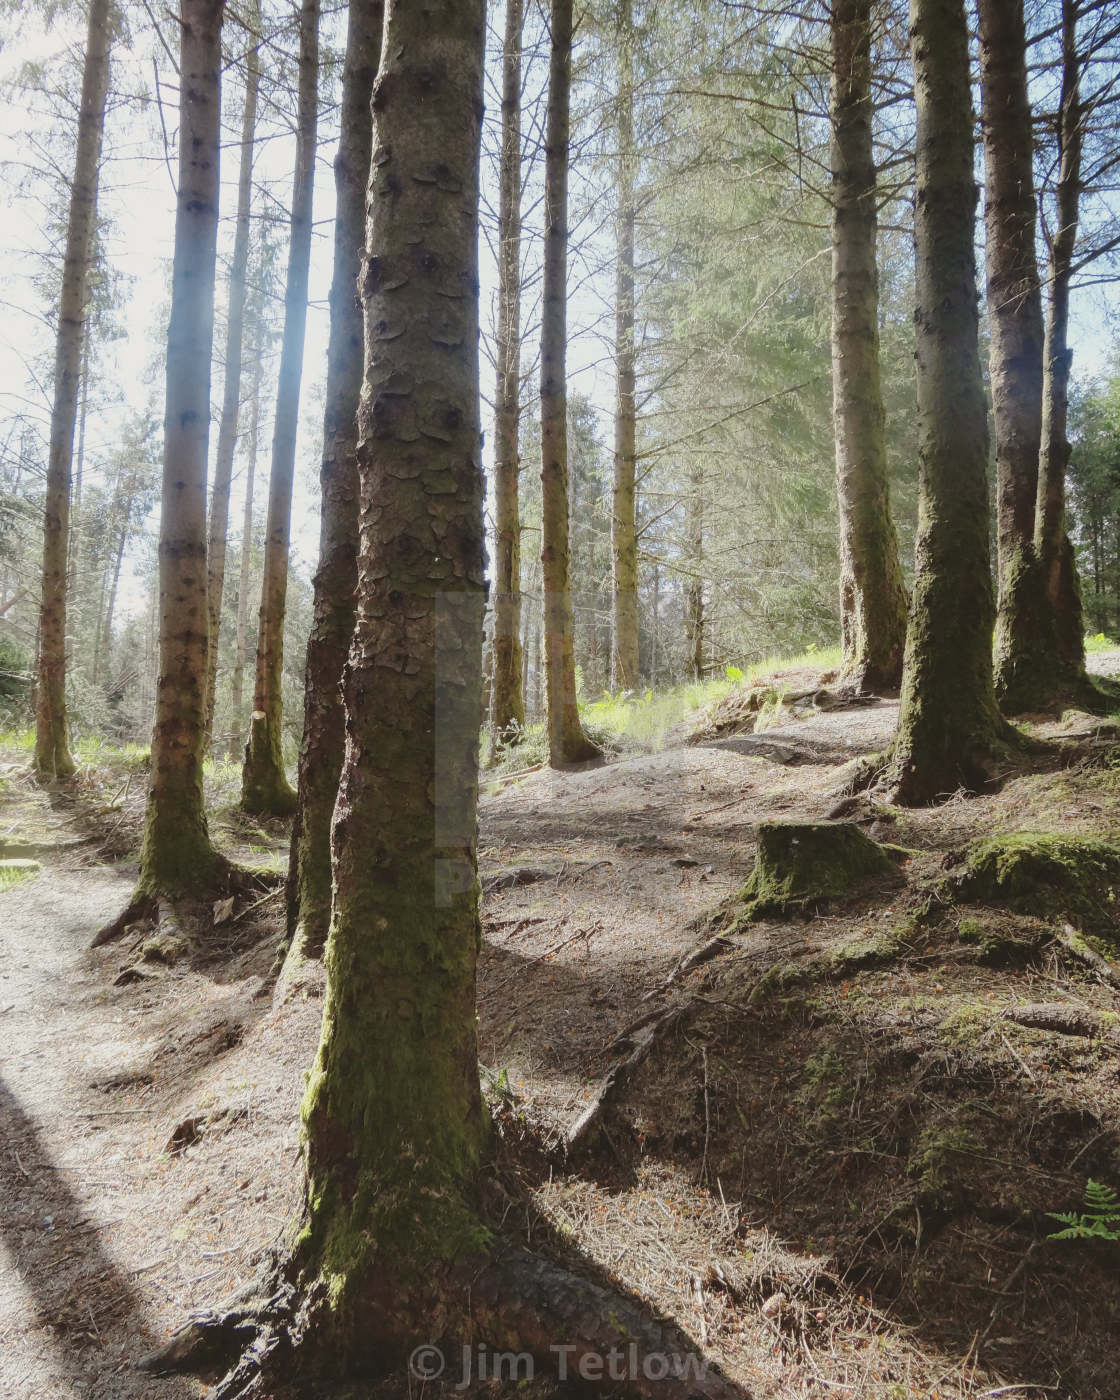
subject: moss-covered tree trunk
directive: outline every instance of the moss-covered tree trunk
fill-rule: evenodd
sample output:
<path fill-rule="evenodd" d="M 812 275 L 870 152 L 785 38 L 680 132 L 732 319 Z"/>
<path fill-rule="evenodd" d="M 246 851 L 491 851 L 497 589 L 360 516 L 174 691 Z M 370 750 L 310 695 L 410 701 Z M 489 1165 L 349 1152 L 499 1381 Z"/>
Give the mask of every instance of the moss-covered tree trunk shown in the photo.
<path fill-rule="evenodd" d="M 244 328 L 247 286 L 254 145 L 260 69 L 256 32 L 260 23 L 259 4 L 254 0 L 245 18 L 249 32 L 245 62 L 246 78 L 240 142 L 240 159 L 234 245 L 230 272 L 223 396 L 211 496 L 207 553 L 208 573 L 209 646 L 206 685 L 206 740 L 208 748 L 212 741 L 219 639 L 225 574 L 232 469 L 239 429 Z"/>
<path fill-rule="evenodd" d="M 962 0 L 910 0 L 911 38 L 917 109 L 917 178 L 915 220 L 917 306 L 915 311 L 920 477 L 915 589 L 906 649 L 898 731 L 893 750 L 893 784 L 898 800 L 908 804 L 930 803 L 962 787 L 974 789 L 990 778 L 990 759 L 1004 731 L 994 696 L 992 642 L 995 609 L 990 569 L 986 410 L 978 347 L 978 315 L 974 244 L 976 192 L 973 170 L 973 126 L 966 19 Z"/>
<path fill-rule="evenodd" d="M 871 0 L 835 0 L 830 19 L 832 62 L 830 113 L 832 184 L 832 366 L 836 476 L 840 523 L 843 674 L 861 689 L 895 689 L 900 682 L 907 625 L 908 601 L 899 559 L 897 537 L 890 509 L 878 330 L 877 175 L 873 151 L 871 73 Z"/>
<path fill-rule="evenodd" d="M 542 560 L 549 753 L 553 768 L 596 758 L 598 750 L 583 732 L 578 710 L 575 669 L 573 608 L 570 587 L 566 372 L 567 317 L 568 184 L 571 58 L 573 23 L 573 0 L 554 0 L 551 6 L 549 83 L 546 125 L 545 180 L 545 224 L 540 386 L 542 455 Z"/>
<path fill-rule="evenodd" d="M 82 380 L 81 371 L 96 223 L 100 160 L 110 68 L 112 10 L 110 0 L 90 0 L 74 169 L 71 189 L 55 346 L 54 381 L 44 507 L 44 534 L 39 633 L 34 768 L 41 779 L 67 778 L 76 771 L 70 750 L 66 703 L 66 621 L 71 482 L 75 426 Z"/>
<path fill-rule="evenodd" d="M 636 508 L 636 417 L 635 256 L 636 210 L 635 185 L 636 154 L 633 129 L 634 43 L 631 0 L 620 0 L 617 24 L 618 91 L 616 100 L 617 156 L 616 272 L 615 283 L 615 363 L 616 379 L 612 500 L 612 689 L 633 690 L 639 682 L 638 574 Z"/>
<path fill-rule="evenodd" d="M 330 830 L 345 748 L 344 712 L 340 685 L 354 628 L 360 493 L 357 459 L 358 409 L 364 369 L 363 314 L 356 290 L 365 236 L 365 201 L 372 149 L 372 122 L 369 100 L 380 57 L 384 5 L 375 3 L 350 6 L 341 102 L 341 134 L 334 164 L 336 203 L 334 261 L 331 294 L 323 454 L 320 469 L 321 505 L 319 562 L 314 581 L 314 610 L 306 663 L 304 727 L 299 760 L 298 805 L 293 837 L 288 902 L 292 960 L 321 956 L 330 924 L 332 888 Z"/>
<path fill-rule="evenodd" d="M 495 394 L 495 533 L 494 622 L 491 709 L 493 727 L 499 745 L 516 742 L 526 722 L 522 684 L 519 481 L 520 460 L 521 242 L 521 108 L 523 0 L 506 0 L 503 66 L 501 157 L 500 161 L 497 358 Z"/>
<path fill-rule="evenodd" d="M 283 703 L 282 698 L 283 640 L 290 539 L 292 495 L 306 321 L 312 232 L 313 192 L 317 134 L 320 0 L 301 0 L 296 166 L 293 188 L 283 336 L 277 390 L 253 704 L 243 767 L 241 805 L 249 813 L 280 816 L 293 814 L 297 797 L 286 778 L 282 746 Z"/>
<path fill-rule="evenodd" d="M 151 757 L 151 776 L 138 891 L 142 897 L 189 897 L 213 886 L 219 861 L 209 839 L 203 799 L 203 770 L 208 622 L 206 555 L 206 481 L 209 430 L 221 125 L 221 34 L 224 0 L 184 0 L 181 10 L 179 171 L 166 379 L 165 430 L 159 553 L 159 612 L 160 664 Z"/>
<path fill-rule="evenodd" d="M 1053 628 L 1034 545 L 1043 388 L 1043 316 L 1035 246 L 1036 216 L 1033 175 L 1034 146 L 1027 81 L 1026 38 L 1022 0 L 979 0 L 981 83 L 986 182 L 985 205 L 990 378 L 995 429 L 997 472 L 998 605 L 996 643 L 996 692 L 1002 706 L 1014 713 L 1040 704 L 1052 679 Z"/>
<path fill-rule="evenodd" d="M 435 1270 L 480 1243 L 478 1221 L 467 1199 L 487 1142 L 477 1063 L 474 983 L 479 931 L 475 817 L 485 579 L 478 388 L 477 214 L 484 8 L 481 0 L 389 6 L 382 63 L 373 91 L 374 155 L 362 289 L 366 335 L 359 449 L 362 501 L 357 623 L 345 681 L 347 747 L 334 824 L 335 903 L 326 959 L 328 982 L 322 1038 L 304 1102 L 307 1179 L 302 1267 L 325 1282 L 340 1355 L 401 1345 L 390 1329 L 408 1291 L 438 1287 Z M 391 1321 L 377 1336 L 362 1308 Z"/>
<path fill-rule="evenodd" d="M 1061 106 L 1058 126 L 1059 168 L 1054 228 L 1050 240 L 1044 364 L 1044 384 L 1036 524 L 1036 543 L 1053 620 L 1056 652 L 1067 682 L 1076 685 L 1085 673 L 1082 602 L 1072 546 L 1067 536 L 1065 515 L 1066 475 L 1071 450 L 1067 435 L 1069 387 L 1072 353 L 1068 341 L 1069 301 L 1079 217 L 1084 112 L 1080 86 L 1080 58 L 1077 46 L 1077 0 L 1063 0 Z"/>

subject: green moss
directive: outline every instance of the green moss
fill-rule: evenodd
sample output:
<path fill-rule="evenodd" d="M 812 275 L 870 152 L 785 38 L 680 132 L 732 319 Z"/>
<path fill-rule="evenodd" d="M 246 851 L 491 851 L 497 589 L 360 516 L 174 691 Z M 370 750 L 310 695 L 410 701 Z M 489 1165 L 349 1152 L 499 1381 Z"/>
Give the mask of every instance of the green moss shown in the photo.
<path fill-rule="evenodd" d="M 785 918 L 798 913 L 811 914 L 820 906 L 848 894 L 864 879 L 891 873 L 895 863 L 891 853 L 865 835 L 858 827 L 850 823 L 825 821 L 813 823 L 765 822 L 758 827 L 758 846 L 755 869 L 738 897 L 745 907 L 739 918 L 745 922 L 768 917 Z"/>
<path fill-rule="evenodd" d="M 947 1209 L 959 1203 L 964 1194 L 962 1157 L 970 1157 L 980 1153 L 982 1145 L 968 1128 L 957 1122 L 929 1125 L 920 1135 L 907 1163 L 907 1175 L 917 1179 L 919 1196 L 922 1202 L 934 1208 Z"/>
<path fill-rule="evenodd" d="M 1048 912 L 1077 917 L 1096 932 L 1115 934 L 1117 926 L 1117 892 L 1120 888 L 1120 847 L 1096 838 L 1060 836 L 1036 833 L 1015 833 L 982 840 L 970 847 L 964 871 L 949 885 L 956 897 L 977 902 L 997 904 L 1033 913 Z"/>

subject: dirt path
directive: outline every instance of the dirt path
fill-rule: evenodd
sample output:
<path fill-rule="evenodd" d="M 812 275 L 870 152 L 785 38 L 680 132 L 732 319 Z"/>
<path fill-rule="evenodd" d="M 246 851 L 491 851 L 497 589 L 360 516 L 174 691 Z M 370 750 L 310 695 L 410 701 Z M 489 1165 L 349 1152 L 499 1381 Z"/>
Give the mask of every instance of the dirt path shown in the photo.
<path fill-rule="evenodd" d="M 283 1003 L 260 995 L 276 938 L 278 906 L 266 906 L 217 932 L 210 948 L 171 965 L 143 957 L 135 939 L 89 953 L 90 932 L 121 906 L 131 887 L 131 867 L 96 865 L 96 848 L 75 844 L 74 812 L 48 806 L 15 760 L 0 769 L 0 834 L 43 844 L 43 872 L 0 895 L 0 1395 L 15 1400 L 186 1400 L 206 1393 L 197 1381 L 152 1381 L 130 1364 L 186 1317 L 245 1283 L 296 1205 L 299 1098 L 318 1035 L 321 987 L 314 982 Z M 753 861 L 753 826 L 767 817 L 823 814 L 844 760 L 885 746 L 897 707 L 882 705 L 817 715 L 758 735 L 641 755 L 574 775 L 538 772 L 483 799 L 481 808 L 484 944 L 479 976 L 482 1063 L 514 1090 L 518 1114 L 554 1139 L 577 1115 L 592 1085 L 613 1061 L 608 1043 L 698 938 L 697 921 L 743 883 Z M 778 1259 L 779 1242 L 745 1226 L 747 1206 L 732 1195 L 713 1204 L 687 1153 L 701 1151 L 704 1121 L 678 1136 L 678 1148 L 619 1186 L 575 1174 L 551 1187 L 546 1206 L 617 1277 L 693 1325 L 695 1283 L 715 1250 Z M 1091 775 L 1041 773 L 1019 779 L 1012 790 L 927 812 L 886 814 L 876 833 L 939 857 L 982 831 L 1014 827 L 1105 833 L 1116 825 L 1117 799 L 1100 793 Z M 754 1357 L 771 1356 L 755 1394 L 786 1399 L 832 1392 L 811 1380 L 824 1355 L 789 1372 L 759 1302 L 726 1299 L 708 1317 Z M 893 916 L 889 899 L 812 925 L 813 947 L 871 936 Z M 760 1102 L 800 1067 L 780 1038 L 753 1051 L 766 1072 Z M 789 930 L 764 925 L 743 939 L 743 955 L 782 957 Z M 703 1111 L 706 1080 L 692 1067 L 674 1099 L 681 1115 Z M 926 970 L 897 974 L 915 1008 L 924 994 Z M 658 1272 L 659 1258 L 676 1259 L 671 1287 Z M 599 1242 L 596 1232 L 614 1211 L 619 1229 Z M 945 1383 L 944 1395 L 980 1394 L 980 1388 Z M 1093 663 L 1104 672 L 1120 668 L 1116 655 Z"/>

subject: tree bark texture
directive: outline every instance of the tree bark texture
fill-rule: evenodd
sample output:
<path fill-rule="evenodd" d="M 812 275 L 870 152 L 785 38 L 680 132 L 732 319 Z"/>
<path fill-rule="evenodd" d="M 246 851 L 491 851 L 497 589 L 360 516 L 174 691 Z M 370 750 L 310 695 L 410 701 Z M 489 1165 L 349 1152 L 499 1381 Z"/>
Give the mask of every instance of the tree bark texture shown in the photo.
<path fill-rule="evenodd" d="M 341 102 L 341 133 L 334 164 L 336 200 L 334 261 L 331 292 L 323 456 L 320 468 L 321 505 L 319 562 L 314 581 L 314 610 L 306 663 L 304 726 L 299 762 L 297 817 L 293 834 L 288 910 L 293 959 L 322 956 L 331 915 L 331 868 L 330 829 L 346 744 L 341 681 L 354 629 L 360 494 L 357 459 L 358 411 L 364 368 L 363 315 L 357 287 L 365 236 L 365 203 L 372 148 L 370 97 L 379 62 L 383 20 L 382 3 L 350 6 Z"/>
<path fill-rule="evenodd" d="M 179 171 L 170 322 L 168 336 L 164 455 L 159 553 L 160 665 L 151 758 L 151 780 L 141 861 L 140 894 L 179 897 L 206 887 L 216 876 L 217 857 L 209 838 L 203 800 L 203 771 L 208 623 L 206 557 L 206 482 L 209 430 L 221 125 L 221 34 L 224 0 L 184 0 L 181 11 Z"/>
<path fill-rule="evenodd" d="M 254 499 L 256 468 L 259 449 L 262 375 L 261 370 L 264 347 L 262 335 L 256 348 L 250 416 L 237 601 L 235 659 L 231 680 L 231 724 L 228 755 L 234 761 L 242 756 L 241 720 L 243 707 L 243 689 L 247 655 L 248 613 L 248 596 L 253 530 Z"/>
<path fill-rule="evenodd" d="M 307 309 L 317 132 L 320 0 L 302 0 L 300 11 L 300 43 L 296 167 L 293 188 L 283 336 L 277 389 L 253 705 L 243 768 L 241 805 L 246 812 L 280 816 L 295 813 L 296 795 L 286 778 L 282 745 L 283 702 L 282 698 L 283 644 L 295 455 Z"/>
<path fill-rule="evenodd" d="M 989 759 L 1002 730 L 993 688 L 992 635 L 995 611 L 990 572 L 986 410 L 979 357 L 974 232 L 976 193 L 973 172 L 973 119 L 970 90 L 967 24 L 962 0 L 910 0 L 911 40 L 917 107 L 917 181 L 915 219 L 917 306 L 915 314 L 920 466 L 916 579 L 905 660 L 898 731 L 893 750 L 897 800 L 912 805 L 932 802 L 962 787 L 975 788 L 990 778 Z"/>
<path fill-rule="evenodd" d="M 834 0 L 831 19 L 832 70 L 830 111 L 832 183 L 832 363 L 836 476 L 840 526 L 843 673 L 861 689 L 896 689 L 900 682 L 906 634 L 908 602 L 890 507 L 878 329 L 877 184 L 872 125 L 871 0 Z"/>
<path fill-rule="evenodd" d="M 480 1244 L 480 1226 L 466 1198 L 487 1138 L 477 1067 L 475 972 L 479 939 L 476 814 L 485 556 L 479 406 L 477 222 L 484 38 L 484 0 L 436 0 L 423 7 L 390 2 L 373 98 L 373 157 L 361 291 L 365 312 L 365 366 L 358 452 L 362 502 L 357 620 L 345 677 L 346 755 L 333 826 L 334 912 L 326 954 L 327 990 L 321 1043 L 305 1096 L 306 1226 L 297 1250 L 305 1276 L 325 1282 L 336 1357 L 396 1350 L 417 1319 L 399 1317 L 400 1280 L 423 1292 L 435 1267 Z M 386 1322 L 372 1328 L 362 1304 Z"/>
<path fill-rule="evenodd" d="M 109 79 L 112 14 L 110 0 L 90 0 L 74 173 L 71 190 L 55 348 L 54 386 L 45 497 L 34 766 L 41 779 L 66 778 L 74 773 L 66 708 L 66 643 L 67 587 L 72 462 L 97 215 L 99 171 Z"/>
<path fill-rule="evenodd" d="M 1035 247 L 1036 217 L 1033 176 L 1034 145 L 1027 83 L 1026 38 L 1022 0 L 979 0 L 982 111 L 985 155 L 987 292 L 990 332 L 989 363 L 996 445 L 997 482 L 998 598 L 996 645 L 996 693 L 1004 708 L 1014 713 L 1037 705 L 1051 682 L 1054 634 L 1034 544 L 1043 390 L 1043 315 Z"/>
<path fill-rule="evenodd" d="M 639 682 L 638 573 L 636 513 L 636 427 L 635 254 L 636 212 L 635 188 L 636 156 L 633 126 L 633 45 L 632 0 L 620 0 L 618 23 L 617 164 L 618 207 L 616 221 L 615 355 L 616 387 L 612 497 L 612 689 L 633 690 Z"/>
<path fill-rule="evenodd" d="M 1057 655 L 1068 680 L 1077 681 L 1084 676 L 1084 639 L 1081 595 L 1072 546 L 1067 536 L 1065 516 L 1066 474 L 1071 451 L 1067 436 L 1068 405 L 1072 350 L 1068 343 L 1069 300 L 1079 216 L 1084 111 L 1082 106 L 1077 31 L 1078 6 L 1075 0 L 1063 0 L 1061 105 L 1058 125 L 1059 161 L 1055 227 L 1050 240 L 1041 439 L 1035 540 L 1053 620 Z"/>
<path fill-rule="evenodd" d="M 212 741 L 218 656 L 229 521 L 230 484 L 239 428 L 245 312 L 246 306 L 255 128 L 260 71 L 257 37 L 260 20 L 259 4 L 253 2 L 247 14 L 249 44 L 245 55 L 246 79 L 241 134 L 235 237 L 230 273 L 223 399 L 211 497 L 207 555 L 208 571 L 209 648 L 206 684 L 206 737 L 208 748 Z"/>
<path fill-rule="evenodd" d="M 519 493 L 520 447 L 519 441 L 520 389 L 521 109 L 523 0 L 506 0 L 503 70 L 501 163 L 500 167 L 497 366 L 495 393 L 495 553 L 493 658 L 491 708 L 494 733 L 499 744 L 515 743 L 526 723 L 522 680 Z"/>
<path fill-rule="evenodd" d="M 574 650 L 574 623 L 570 584 L 566 372 L 567 225 L 571 58 L 573 26 L 573 0 L 552 0 L 549 82 L 546 122 L 544 271 L 541 341 L 542 535 L 547 723 L 551 767 L 561 767 L 593 759 L 599 752 L 583 732 L 578 710 Z"/>

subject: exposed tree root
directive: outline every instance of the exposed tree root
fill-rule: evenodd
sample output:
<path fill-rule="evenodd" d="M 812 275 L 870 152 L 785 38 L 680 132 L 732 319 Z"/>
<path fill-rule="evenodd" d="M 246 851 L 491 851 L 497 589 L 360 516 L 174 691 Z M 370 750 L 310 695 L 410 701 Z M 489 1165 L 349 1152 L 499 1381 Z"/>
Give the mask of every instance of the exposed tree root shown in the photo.
<path fill-rule="evenodd" d="M 679 1021 L 688 1005 L 684 1003 L 666 1009 L 654 1018 L 642 1017 L 630 1027 L 634 1037 L 634 1046 L 630 1053 L 610 1070 L 600 1083 L 589 1102 L 565 1134 L 565 1147 L 569 1157 L 575 1156 L 586 1147 L 601 1126 L 605 1111 L 626 1085 L 636 1069 L 648 1055 L 655 1044 Z"/>
<path fill-rule="evenodd" d="M 98 948 L 122 936 L 133 926 L 148 923 L 185 925 L 205 929 L 225 921 L 221 916 L 223 903 L 240 895 L 259 894 L 261 889 L 276 888 L 284 881 L 282 876 L 238 866 L 219 856 L 214 880 L 211 888 L 189 900 L 171 898 L 140 886 L 123 910 L 94 934 L 89 947 Z"/>
<path fill-rule="evenodd" d="M 412 1284 L 377 1268 L 349 1320 L 360 1337 L 344 1341 L 318 1284 L 301 1295 L 285 1281 L 254 1302 L 243 1297 L 226 1312 L 199 1314 L 166 1345 L 137 1364 L 155 1374 L 212 1371 L 222 1364 L 235 1363 L 212 1394 L 212 1400 L 243 1400 L 270 1395 L 275 1385 L 320 1387 L 392 1370 L 420 1348 L 428 1365 L 441 1355 L 447 1379 L 465 1379 L 464 1355 L 473 1359 L 484 1343 L 518 1362 L 517 1376 L 552 1374 L 574 1382 L 599 1383 L 646 1400 L 746 1400 L 748 1393 L 715 1370 L 686 1333 L 621 1292 L 579 1276 L 553 1260 L 512 1245 L 499 1245 L 491 1255 L 466 1259 Z"/>
<path fill-rule="evenodd" d="M 1079 1007 L 1063 1002 L 1053 1003 L 1038 1003 L 1009 1007 L 1003 1013 L 1003 1019 L 1027 1028 L 1044 1030 L 1066 1035 L 1090 1037 L 1102 1034 L 1112 1028 L 1113 1022 L 1102 1014 L 1091 1009 Z"/>

